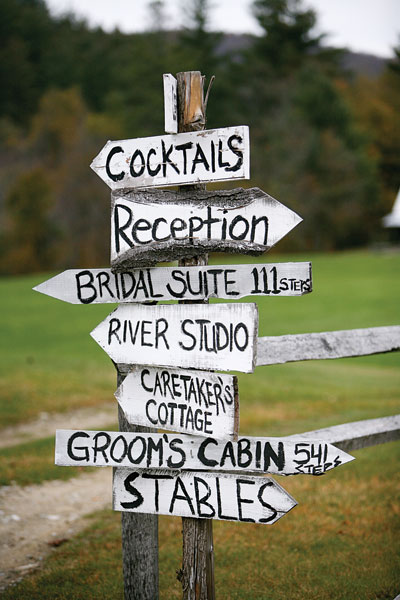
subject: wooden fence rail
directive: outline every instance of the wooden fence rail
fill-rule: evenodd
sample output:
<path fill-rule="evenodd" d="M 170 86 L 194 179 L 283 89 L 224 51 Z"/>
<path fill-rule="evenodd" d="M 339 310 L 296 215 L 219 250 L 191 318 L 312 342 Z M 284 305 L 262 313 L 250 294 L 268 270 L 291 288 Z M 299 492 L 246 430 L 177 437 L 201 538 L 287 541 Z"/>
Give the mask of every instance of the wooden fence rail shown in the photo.
<path fill-rule="evenodd" d="M 325 332 L 318 333 L 277 336 L 271 336 L 258 338 L 257 353 L 257 366 L 279 364 L 288 362 L 318 359 L 329 359 L 362 356 L 380 353 L 386 353 L 400 350 L 400 325 L 383 327 Z"/>
<path fill-rule="evenodd" d="M 286 439 L 319 440 L 330 443 L 347 452 L 367 447 L 400 439 L 400 414 L 381 418 L 358 421 L 293 435 L 287 437 Z"/>

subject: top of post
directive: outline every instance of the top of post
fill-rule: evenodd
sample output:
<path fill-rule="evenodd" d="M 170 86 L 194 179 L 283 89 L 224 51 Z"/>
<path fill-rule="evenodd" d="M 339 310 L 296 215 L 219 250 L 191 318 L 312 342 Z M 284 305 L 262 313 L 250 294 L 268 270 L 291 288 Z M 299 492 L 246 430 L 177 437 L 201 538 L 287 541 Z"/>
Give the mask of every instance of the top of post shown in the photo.
<path fill-rule="evenodd" d="M 177 72 L 178 119 L 178 132 L 200 131 L 205 129 L 206 119 L 205 115 L 204 92 L 204 76 L 202 76 L 200 71 Z"/>

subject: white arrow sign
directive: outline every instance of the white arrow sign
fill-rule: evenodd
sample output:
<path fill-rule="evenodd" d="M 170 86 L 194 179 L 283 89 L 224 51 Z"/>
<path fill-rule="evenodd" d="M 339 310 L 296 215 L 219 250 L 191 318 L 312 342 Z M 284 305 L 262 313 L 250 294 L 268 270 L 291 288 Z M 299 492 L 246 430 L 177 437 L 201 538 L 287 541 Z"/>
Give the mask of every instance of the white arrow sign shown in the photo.
<path fill-rule="evenodd" d="M 237 188 L 233 190 L 178 192 L 154 190 L 150 191 L 132 192 L 122 191 L 112 193 L 111 246 L 111 265 L 113 269 L 120 270 L 132 267 L 145 266 L 212 251 L 231 252 L 257 255 L 266 251 L 280 240 L 302 220 L 300 216 L 258 188 L 243 189 Z"/>
<path fill-rule="evenodd" d="M 298 504 L 283 488 L 270 478 L 220 474 L 165 471 L 130 470 L 118 468 L 115 472 L 113 483 L 113 510 L 201 518 L 205 518 L 265 524 L 272 524 Z"/>
<path fill-rule="evenodd" d="M 161 187 L 165 186 L 250 178 L 249 169 L 249 130 L 247 125 L 227 128 L 126 140 L 108 141 L 92 162 L 90 166 L 111 189 Z"/>
<path fill-rule="evenodd" d="M 256 355 L 258 320 L 257 305 L 248 303 L 235 304 L 163 305 L 152 306 L 129 304 L 121 305 L 91 332 L 92 337 L 107 353 L 114 362 L 122 364 L 141 364 L 171 367 L 188 367 L 200 369 L 231 370 L 250 372 L 254 370 Z"/>
<path fill-rule="evenodd" d="M 219 439 L 233 438 L 238 432 L 239 408 L 237 378 L 226 374 L 218 374 L 202 371 L 172 370 L 138 366 L 133 367 L 118 389 L 115 395 L 129 423 L 199 435 L 211 435 Z"/>
<path fill-rule="evenodd" d="M 292 475 L 302 474 L 313 475 L 321 475 L 334 468 L 354 460 L 352 456 L 328 443 L 314 438 L 310 439 L 273 438 L 242 436 L 236 441 L 228 440 L 219 440 L 214 436 L 203 437 L 188 435 L 165 433 L 135 433 L 104 431 L 84 431 L 56 430 L 56 464 L 64 466 L 118 466 L 130 468 L 152 468 L 194 470 L 239 471 L 265 474 Z"/>
<path fill-rule="evenodd" d="M 237 299 L 247 296 L 298 296 L 312 292 L 311 262 L 298 262 L 296 263 L 281 263 L 234 265 L 213 265 L 194 267 L 162 267 L 137 269 L 113 273 L 110 269 L 74 269 L 68 270 L 36 286 L 34 290 L 55 298 L 74 304 L 120 303 L 177 300 L 205 300 L 211 298 Z"/>

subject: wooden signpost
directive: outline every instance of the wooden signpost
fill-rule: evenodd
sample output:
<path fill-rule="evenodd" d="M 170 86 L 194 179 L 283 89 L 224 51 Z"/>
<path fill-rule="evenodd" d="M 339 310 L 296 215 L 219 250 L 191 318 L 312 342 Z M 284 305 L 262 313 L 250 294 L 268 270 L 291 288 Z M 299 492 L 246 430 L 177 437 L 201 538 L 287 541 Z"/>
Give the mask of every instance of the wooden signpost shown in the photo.
<path fill-rule="evenodd" d="M 354 459 L 345 451 L 400 437 L 400 416 L 325 429 L 285 438 L 243 437 L 238 433 L 239 405 L 236 377 L 208 371 L 253 371 L 255 365 L 283 363 L 288 361 L 352 356 L 400 349 L 400 327 L 257 338 L 258 314 L 254 303 L 207 304 L 209 298 L 238 299 L 245 296 L 298 296 L 312 291 L 311 263 L 208 266 L 207 251 L 233 252 L 256 255 L 268 250 L 300 222 L 301 217 L 258 188 L 206 191 L 204 183 L 249 178 L 249 131 L 245 126 L 204 131 L 205 123 L 204 79 L 198 71 L 164 76 L 165 130 L 172 135 L 108 142 L 90 165 L 113 191 L 111 206 L 111 269 L 69 270 L 37 286 L 35 290 L 74 304 L 121 303 L 90 335 L 109 354 L 117 369 L 120 432 L 58 430 L 56 436 L 56 465 L 114 466 L 114 509 L 122 512 L 122 539 L 125 600 L 156 600 L 158 596 L 157 514 L 182 515 L 183 565 L 179 574 L 185 600 L 214 600 L 212 519 L 272 524 L 296 505 L 295 500 L 264 473 L 283 475 L 319 475 Z M 156 262 L 178 260 L 178 266 L 151 268 Z M 151 306 L 139 303 L 178 300 L 180 304 Z M 146 189 L 178 185 L 179 191 Z"/>
<path fill-rule="evenodd" d="M 237 437 L 239 422 L 239 401 L 236 377 L 203 371 L 198 372 L 134 366 L 117 390 L 115 395 L 129 423 L 153 427 L 163 427 L 169 430 L 200 435 L 209 435 L 219 439 L 228 439 Z"/>
<path fill-rule="evenodd" d="M 249 157 L 250 152 L 249 131 L 247 125 L 227 128 L 135 139 L 109 141 L 95 158 L 90 166 L 105 183 L 112 189 L 161 187 L 196 183 L 206 181 L 219 181 L 250 178 L 249 170 L 250 166 Z"/>
<path fill-rule="evenodd" d="M 205 300 L 212 297 L 233 300 L 248 296 L 297 296 L 312 292 L 311 262 L 295 262 L 246 265 L 219 265 L 195 267 L 184 267 L 145 268 L 114 272 L 109 269 L 74 269 L 68 270 L 36 286 L 34 290 L 72 304 L 123 303 L 177 300 Z"/>
<path fill-rule="evenodd" d="M 105 466 L 124 467 L 136 469 L 194 470 L 233 471 L 268 474 L 289 475 L 305 474 L 314 475 L 321 475 L 334 468 L 353 460 L 352 456 L 330 444 L 315 438 L 303 440 L 242 436 L 236 441 L 226 439 L 218 439 L 212 435 L 202 436 L 162 433 L 133 433 L 106 431 L 88 431 L 56 430 L 56 464 L 63 466 Z M 188 411 L 182 411 L 184 421 Z M 171 429 L 166 422 L 164 426 Z"/>
<path fill-rule="evenodd" d="M 130 364 L 140 364 L 173 367 L 190 367 L 198 369 L 234 370 L 245 372 L 253 372 L 256 359 L 258 321 L 257 305 L 247 303 L 199 305 L 163 305 L 153 306 L 124 304 L 120 306 L 91 332 L 92 337 L 107 353 L 115 363 Z"/>
<path fill-rule="evenodd" d="M 270 249 L 302 220 L 297 214 L 258 188 L 238 189 L 209 192 L 200 190 L 188 192 L 178 192 L 153 190 L 139 191 L 117 191 L 112 194 L 111 247 L 111 267 L 119 270 L 131 267 L 147 266 L 166 261 L 211 251 L 228 252 L 257 255 Z"/>
<path fill-rule="evenodd" d="M 266 524 L 272 524 L 292 509 L 297 503 L 280 485 L 270 478 L 208 473 L 193 473 L 186 471 L 154 471 L 140 470 L 136 471 L 118 468 L 115 472 L 113 486 L 113 506 L 114 510 L 208 519 L 213 519 Z"/>

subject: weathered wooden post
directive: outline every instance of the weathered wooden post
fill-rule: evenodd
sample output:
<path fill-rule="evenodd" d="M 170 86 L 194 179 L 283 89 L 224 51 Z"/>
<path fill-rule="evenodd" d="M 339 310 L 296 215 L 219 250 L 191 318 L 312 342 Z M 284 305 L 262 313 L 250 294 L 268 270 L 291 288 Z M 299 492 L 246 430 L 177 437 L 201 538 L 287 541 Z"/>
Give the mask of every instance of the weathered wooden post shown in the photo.
<path fill-rule="evenodd" d="M 182 568 L 177 575 L 182 584 L 184 600 L 215 600 L 214 569 L 213 528 L 211 519 L 198 519 L 182 517 L 182 526 L 183 545 Z M 199 71 L 177 73 L 178 132 L 199 131 L 205 129 L 206 119 L 204 100 L 204 78 Z M 202 266 L 208 264 L 208 253 L 200 255 L 181 259 L 178 264 L 182 266 Z M 206 190 L 205 183 L 191 186 L 193 190 Z M 192 301 L 180 301 L 183 303 Z"/>
<path fill-rule="evenodd" d="M 124 600 L 157 600 L 159 584 L 158 565 L 158 516 L 153 514 L 142 514 L 130 512 L 121 512 L 122 541 L 122 556 L 124 595 Z M 121 432 L 155 432 L 155 429 L 136 425 L 132 425 L 128 422 L 122 409 L 118 404 L 118 412 L 119 428 Z M 117 371 L 117 388 L 121 385 L 127 375 L 122 366 L 116 365 Z"/>

